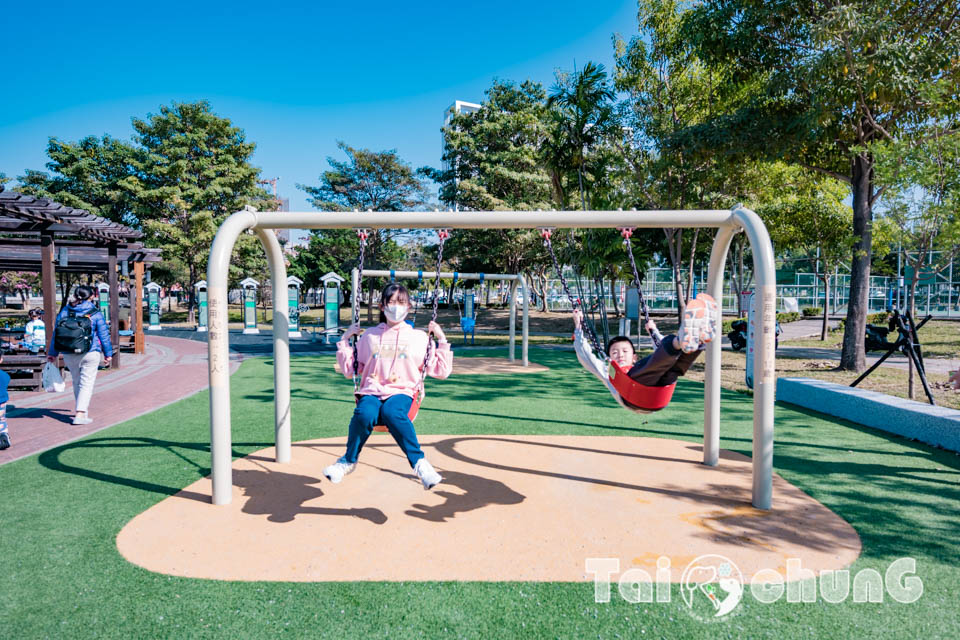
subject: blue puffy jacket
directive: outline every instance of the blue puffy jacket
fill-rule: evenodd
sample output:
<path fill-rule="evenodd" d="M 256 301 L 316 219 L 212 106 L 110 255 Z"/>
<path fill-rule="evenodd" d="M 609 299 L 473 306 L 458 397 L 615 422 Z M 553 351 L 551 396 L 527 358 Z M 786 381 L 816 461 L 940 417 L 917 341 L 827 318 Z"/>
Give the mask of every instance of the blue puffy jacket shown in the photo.
<path fill-rule="evenodd" d="M 60 354 L 54 347 L 56 332 L 56 324 L 60 319 L 68 316 L 71 311 L 78 316 L 89 314 L 94 311 L 90 316 L 93 338 L 91 351 L 101 352 L 107 357 L 112 357 L 113 349 L 108 328 L 102 313 L 98 311 L 96 305 L 90 301 L 84 301 L 77 305 L 69 304 L 63 308 L 57 316 L 54 326 L 54 332 L 47 353 L 55 357 Z"/>

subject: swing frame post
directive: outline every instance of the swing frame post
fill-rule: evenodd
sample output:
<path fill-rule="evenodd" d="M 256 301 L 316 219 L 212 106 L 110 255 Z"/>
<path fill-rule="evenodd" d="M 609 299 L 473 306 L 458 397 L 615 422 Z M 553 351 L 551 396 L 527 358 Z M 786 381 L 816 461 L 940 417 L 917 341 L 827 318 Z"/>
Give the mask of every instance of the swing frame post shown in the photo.
<path fill-rule="evenodd" d="M 723 267 L 733 234 L 744 230 L 753 250 L 755 280 L 759 294 L 760 328 L 754 355 L 755 377 L 754 400 L 752 506 L 762 509 L 771 509 L 772 499 L 775 356 L 774 350 L 776 301 L 773 249 L 766 229 L 758 215 L 740 205 L 731 210 L 595 211 L 529 211 L 439 212 L 412 211 L 404 212 L 258 212 L 249 207 L 228 217 L 221 225 L 211 248 L 207 277 L 209 318 L 208 343 L 209 354 L 212 491 L 212 504 L 229 504 L 232 499 L 232 458 L 230 418 L 229 339 L 227 328 L 227 273 L 234 244 L 241 233 L 252 229 L 264 245 L 273 278 L 274 326 L 275 433 L 277 462 L 290 461 L 290 398 L 286 271 L 273 229 L 403 229 L 426 228 L 442 229 L 549 228 L 718 228 L 711 255 L 707 290 L 722 306 Z M 706 350 L 703 463 L 712 466 L 719 464 L 720 406 L 720 336 Z M 529 298 L 524 277 L 520 274 L 511 286 L 512 306 L 515 310 L 517 288 L 524 292 L 524 319 L 528 313 Z M 352 275 L 354 308 L 360 276 L 356 269 Z M 527 328 L 523 325 L 523 361 L 527 363 Z"/>

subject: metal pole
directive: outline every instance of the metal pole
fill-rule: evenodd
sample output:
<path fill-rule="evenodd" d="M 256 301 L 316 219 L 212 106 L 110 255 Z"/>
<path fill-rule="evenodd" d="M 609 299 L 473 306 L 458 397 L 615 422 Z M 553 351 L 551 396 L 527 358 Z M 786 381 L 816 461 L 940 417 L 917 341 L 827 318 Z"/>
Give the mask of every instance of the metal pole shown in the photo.
<path fill-rule="evenodd" d="M 287 278 L 282 248 L 273 230 L 257 228 L 256 232 L 266 252 L 271 271 L 272 283 L 273 311 L 274 379 L 275 389 L 275 454 L 277 463 L 289 463 L 291 459 L 290 367 L 289 340 L 289 316 Z"/>
<path fill-rule="evenodd" d="M 776 292 L 775 264 L 772 246 L 767 230 L 758 216 L 749 209 L 738 207 L 733 212 L 734 217 L 744 229 L 750 241 L 754 259 L 754 269 L 760 319 L 760 333 L 754 356 L 755 383 L 754 388 L 753 471 L 752 505 L 760 509 L 770 509 L 772 501 L 773 447 L 774 405 L 776 381 L 775 352 Z"/>
<path fill-rule="evenodd" d="M 517 295 L 518 284 L 516 280 L 511 282 L 509 313 L 509 336 L 508 359 L 512 363 L 515 359 L 516 325 Z"/>
<path fill-rule="evenodd" d="M 716 467 L 719 461 L 720 407 L 721 383 L 721 336 L 717 336 L 706 348 L 705 377 L 703 464 Z M 713 244 L 708 272 L 707 292 L 718 301 L 720 316 L 717 323 L 722 327 L 723 291 L 723 277 L 727 253 L 736 229 L 730 225 L 719 229 Z"/>
<path fill-rule="evenodd" d="M 257 222 L 256 216 L 250 211 L 241 211 L 231 215 L 222 223 L 213 242 L 208 263 L 208 359 L 210 390 L 211 456 L 212 502 L 216 505 L 230 504 L 232 498 L 232 446 L 230 401 L 228 316 L 227 312 L 228 274 L 231 254 L 236 241 L 242 231 L 254 228 Z"/>
<path fill-rule="evenodd" d="M 530 294 L 527 285 L 526 279 L 522 274 L 518 274 L 520 289 L 523 295 L 522 324 L 522 364 L 525 368 L 529 363 L 528 353 L 529 341 L 529 322 L 528 324 L 529 312 Z"/>

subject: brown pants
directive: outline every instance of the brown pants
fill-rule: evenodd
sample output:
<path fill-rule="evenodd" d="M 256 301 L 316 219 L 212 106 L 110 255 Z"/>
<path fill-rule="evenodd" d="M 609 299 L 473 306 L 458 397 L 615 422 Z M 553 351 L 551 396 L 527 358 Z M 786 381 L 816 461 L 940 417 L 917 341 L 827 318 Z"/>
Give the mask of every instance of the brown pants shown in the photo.
<path fill-rule="evenodd" d="M 673 334 L 664 337 L 660 346 L 651 354 L 638 361 L 627 374 L 635 381 L 646 386 L 666 386 L 675 383 L 679 376 L 683 376 L 700 355 L 700 350 L 688 353 L 673 348 Z"/>

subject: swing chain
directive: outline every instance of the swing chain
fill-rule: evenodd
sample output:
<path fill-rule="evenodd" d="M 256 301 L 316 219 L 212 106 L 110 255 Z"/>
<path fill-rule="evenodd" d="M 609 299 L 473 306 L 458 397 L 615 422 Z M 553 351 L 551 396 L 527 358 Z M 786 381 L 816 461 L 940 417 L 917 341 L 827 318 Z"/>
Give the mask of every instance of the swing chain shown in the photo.
<path fill-rule="evenodd" d="M 632 249 L 632 244 L 631 239 L 634 229 L 632 228 L 621 228 L 620 231 L 626 247 L 638 294 L 638 301 L 644 316 L 645 327 L 650 321 L 649 311 L 643 295 L 641 282 Z M 661 342 L 648 329 L 648 332 L 655 347 L 659 347 Z"/>
<path fill-rule="evenodd" d="M 362 228 L 358 228 L 356 232 L 359 242 L 360 247 L 357 268 L 358 277 L 357 284 L 359 290 L 362 280 L 362 274 L 364 265 L 366 244 L 370 234 L 368 229 Z M 358 357 L 357 342 L 359 337 L 355 334 L 351 339 L 353 354 L 353 378 L 355 393 L 359 388 Z M 353 325 L 359 324 L 359 291 L 355 291 L 354 296 L 358 303 L 353 305 Z"/>
<path fill-rule="evenodd" d="M 573 309 L 579 308 L 583 311 L 582 301 L 578 302 L 572 295 L 565 277 L 563 274 L 551 242 L 552 230 L 548 228 L 541 228 L 540 233 L 545 245 L 549 252 L 555 269 L 561 282 L 564 291 Z M 599 343 L 599 340 L 585 313 L 581 325 L 585 327 L 588 338 L 596 353 L 605 360 L 607 360 L 606 352 Z"/>

